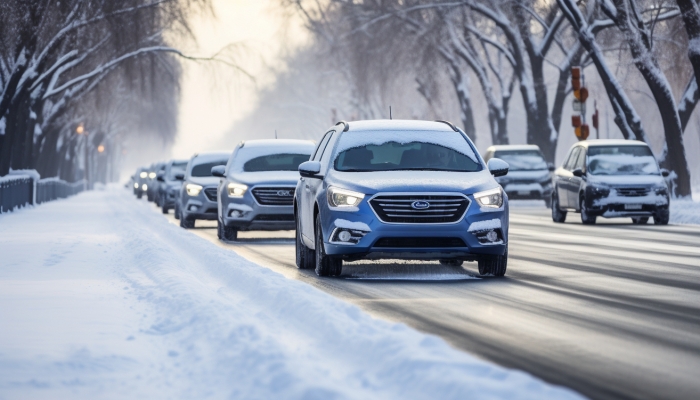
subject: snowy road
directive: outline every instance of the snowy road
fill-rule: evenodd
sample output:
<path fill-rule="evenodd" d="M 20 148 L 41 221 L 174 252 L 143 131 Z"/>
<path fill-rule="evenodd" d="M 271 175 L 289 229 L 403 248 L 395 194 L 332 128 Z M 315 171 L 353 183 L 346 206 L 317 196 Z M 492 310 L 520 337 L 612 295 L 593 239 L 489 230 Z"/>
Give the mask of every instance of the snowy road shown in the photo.
<path fill-rule="evenodd" d="M 476 274 L 475 264 L 465 263 L 466 269 L 454 270 L 434 264 L 397 264 L 355 263 L 344 266 L 342 278 L 320 280 L 312 273 L 294 268 L 293 233 L 242 233 L 239 243 L 223 244 L 216 239 L 215 224 L 200 221 L 192 232 L 286 276 L 309 284 L 357 305 L 376 316 L 405 323 L 420 330 L 441 336 L 454 346 L 509 367 L 525 370 L 550 382 L 570 387 L 593 398 L 700 398 L 700 269 L 700 226 L 633 226 L 626 220 L 602 220 L 597 226 L 582 226 L 577 215 L 571 215 L 566 225 L 553 224 L 545 208 L 515 208 L 511 209 L 510 261 L 506 279 L 471 279 L 469 274 Z"/>

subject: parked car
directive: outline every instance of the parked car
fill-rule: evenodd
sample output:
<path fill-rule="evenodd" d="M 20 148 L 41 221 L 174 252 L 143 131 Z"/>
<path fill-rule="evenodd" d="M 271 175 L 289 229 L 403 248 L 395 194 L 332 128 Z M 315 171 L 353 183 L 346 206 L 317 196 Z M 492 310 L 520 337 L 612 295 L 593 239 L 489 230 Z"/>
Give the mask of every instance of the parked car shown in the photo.
<path fill-rule="evenodd" d="M 341 274 L 342 262 L 363 259 L 416 259 L 439 260 L 444 264 L 458 266 L 465 261 L 478 261 L 479 274 L 501 276 L 506 272 L 508 253 L 508 198 L 494 178 L 508 173 L 508 163 L 494 157 L 486 164 L 467 135 L 449 122 L 380 120 L 374 121 L 341 122 L 326 132 L 314 151 L 311 160 L 299 165 L 300 178 L 295 192 L 294 209 L 297 227 L 296 242 L 296 263 L 299 268 L 313 268 L 321 276 Z"/>
<path fill-rule="evenodd" d="M 165 164 L 164 170 L 158 174 L 157 179 L 159 183 L 157 197 L 157 203 L 161 208 L 162 214 L 167 214 L 170 209 L 175 207 L 176 200 L 179 196 L 179 192 L 183 181 L 177 178 L 177 174 L 184 174 L 187 166 L 188 160 L 172 160 Z"/>
<path fill-rule="evenodd" d="M 661 170 L 648 145 L 644 142 L 632 140 L 591 140 L 577 143 L 571 148 L 564 164 L 555 171 L 553 179 L 554 190 L 552 196 L 552 219 L 556 222 L 564 222 L 568 212 L 579 212 L 583 224 L 595 224 L 597 217 L 632 217 L 633 223 L 645 225 L 652 216 L 655 224 L 666 225 L 669 220 L 669 192 L 665 178 L 669 173 L 665 170 Z"/>
<path fill-rule="evenodd" d="M 141 199 L 143 195 L 147 190 L 148 185 L 147 187 L 148 170 L 144 167 L 140 167 L 136 172 L 134 176 L 134 193 L 138 199 Z"/>
<path fill-rule="evenodd" d="M 493 158 L 499 158 L 509 163 L 509 171 L 507 176 L 497 177 L 496 181 L 503 187 L 510 200 L 521 199 L 543 200 L 548 208 L 551 206 L 552 180 L 552 173 L 555 169 L 553 165 L 547 163 L 538 146 L 534 145 L 497 145 L 487 148 L 483 158 L 487 162 Z"/>
<path fill-rule="evenodd" d="M 226 166 L 219 166 L 212 169 L 212 175 L 222 178 L 218 187 L 218 237 L 224 240 L 236 240 L 238 231 L 257 230 L 295 230 L 293 202 L 296 185 L 299 179 L 298 167 L 303 162 L 308 161 L 314 148 L 314 142 L 301 140 L 273 140 L 254 140 L 242 142 L 234 151 Z"/>
<path fill-rule="evenodd" d="M 187 229 L 194 228 L 196 220 L 216 220 L 218 215 L 217 196 L 217 188 L 220 178 L 212 176 L 211 171 L 213 167 L 226 165 L 231 152 L 212 152 L 208 153 L 195 154 L 189 161 L 184 174 L 176 174 L 176 178 L 183 178 L 179 196 L 179 205 L 175 208 L 179 214 L 180 226 Z"/>

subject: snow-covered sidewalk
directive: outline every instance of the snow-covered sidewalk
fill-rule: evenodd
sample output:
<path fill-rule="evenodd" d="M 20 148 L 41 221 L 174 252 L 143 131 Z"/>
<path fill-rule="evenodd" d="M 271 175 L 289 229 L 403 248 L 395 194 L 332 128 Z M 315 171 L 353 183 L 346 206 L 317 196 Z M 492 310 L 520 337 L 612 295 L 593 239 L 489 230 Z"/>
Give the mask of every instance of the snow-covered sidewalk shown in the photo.
<path fill-rule="evenodd" d="M 137 202 L 124 190 L 112 189 L 84 194 L 0 216 L 0 398 L 224 398 L 259 399 L 280 398 L 409 398 L 414 399 L 481 398 L 578 398 L 569 390 L 550 386 L 524 373 L 503 369 L 451 348 L 444 341 L 403 326 L 374 319 L 361 310 L 305 284 L 284 277 L 245 260 L 167 222 L 143 202 Z"/>

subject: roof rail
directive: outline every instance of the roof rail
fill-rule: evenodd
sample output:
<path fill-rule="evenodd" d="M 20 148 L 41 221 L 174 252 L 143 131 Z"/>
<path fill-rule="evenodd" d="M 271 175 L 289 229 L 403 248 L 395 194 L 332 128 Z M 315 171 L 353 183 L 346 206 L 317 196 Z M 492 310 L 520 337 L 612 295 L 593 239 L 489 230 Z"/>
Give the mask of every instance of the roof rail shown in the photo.
<path fill-rule="evenodd" d="M 349 123 L 345 121 L 339 121 L 339 122 L 334 125 L 336 126 L 341 124 L 345 125 L 344 126 L 343 132 L 345 132 L 349 130 Z"/>
<path fill-rule="evenodd" d="M 239 147 L 241 148 L 244 147 L 245 143 L 245 140 L 243 140 L 239 143 Z"/>
<path fill-rule="evenodd" d="M 443 123 L 448 125 L 453 131 L 458 132 L 459 132 L 458 128 L 455 125 L 448 121 L 442 120 L 436 120 L 435 122 Z"/>

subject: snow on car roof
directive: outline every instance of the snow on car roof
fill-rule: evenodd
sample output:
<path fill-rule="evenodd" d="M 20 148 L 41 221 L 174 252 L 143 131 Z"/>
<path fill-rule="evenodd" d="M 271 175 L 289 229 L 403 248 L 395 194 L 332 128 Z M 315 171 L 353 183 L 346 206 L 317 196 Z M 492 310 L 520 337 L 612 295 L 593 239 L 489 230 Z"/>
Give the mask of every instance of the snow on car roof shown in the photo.
<path fill-rule="evenodd" d="M 518 150 L 540 150 L 540 149 L 537 145 L 533 145 L 527 144 L 525 145 L 498 145 L 490 146 L 487 150 L 487 151 L 491 151 L 491 150 L 495 151 Z"/>
<path fill-rule="evenodd" d="M 192 161 L 196 161 L 198 163 L 217 160 L 223 159 L 226 160 L 228 159 L 231 153 L 229 152 L 206 152 L 197 154 L 192 157 Z"/>
<path fill-rule="evenodd" d="M 247 140 L 243 142 L 243 147 L 248 148 L 265 147 L 276 146 L 282 148 L 289 146 L 311 147 L 313 150 L 314 142 L 309 140 L 282 139 L 257 139 L 255 140 Z"/>
<path fill-rule="evenodd" d="M 405 130 L 412 131 L 446 131 L 453 132 L 453 129 L 445 123 L 440 122 L 417 120 L 364 120 L 362 121 L 354 121 L 349 123 L 349 128 L 348 132 L 359 131 L 373 131 L 377 130 L 384 131 Z"/>
<path fill-rule="evenodd" d="M 635 145 L 638 146 L 640 145 L 647 146 L 646 142 L 636 140 L 614 139 L 595 139 L 593 140 L 588 140 L 577 143 L 583 145 L 590 147 L 595 146 L 608 146 L 612 145 L 619 146 L 631 146 Z"/>

